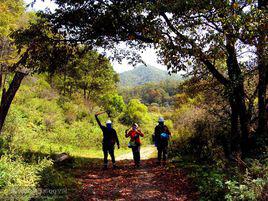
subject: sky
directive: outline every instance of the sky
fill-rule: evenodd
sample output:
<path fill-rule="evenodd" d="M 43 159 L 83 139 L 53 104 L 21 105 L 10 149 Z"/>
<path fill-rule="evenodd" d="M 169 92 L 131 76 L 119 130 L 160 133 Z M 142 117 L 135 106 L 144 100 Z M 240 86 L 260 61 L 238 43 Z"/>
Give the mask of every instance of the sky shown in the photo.
<path fill-rule="evenodd" d="M 158 68 L 163 70 L 167 70 L 167 67 L 162 65 L 157 62 L 157 56 L 155 52 L 155 49 L 147 49 L 141 53 L 140 52 L 143 61 L 148 65 L 150 65 Z M 40 10 L 44 10 L 47 8 L 48 8 L 53 11 L 54 10 L 57 8 L 56 4 L 49 0 L 45 0 L 44 2 L 40 0 L 36 0 L 36 2 L 33 7 L 29 7 L 28 10 L 33 10 L 37 11 Z M 123 60 L 122 64 L 120 64 L 117 62 L 111 62 L 115 71 L 119 73 L 129 70 L 133 69 L 134 67 L 131 65 L 129 65 L 127 60 Z M 32 2 L 34 0 L 24 0 L 26 4 L 28 4 Z"/>

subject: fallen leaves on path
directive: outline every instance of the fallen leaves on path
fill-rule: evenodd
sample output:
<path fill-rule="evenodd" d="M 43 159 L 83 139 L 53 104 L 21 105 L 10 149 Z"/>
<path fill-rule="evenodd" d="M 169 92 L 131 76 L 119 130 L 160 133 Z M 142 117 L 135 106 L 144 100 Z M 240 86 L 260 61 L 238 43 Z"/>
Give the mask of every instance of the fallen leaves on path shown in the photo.
<path fill-rule="evenodd" d="M 101 166 L 96 165 L 88 167 L 88 169 L 78 170 L 75 172 L 77 179 L 82 183 L 82 188 L 68 199 L 73 200 L 125 200 L 129 201 L 134 200 L 176 200 L 181 201 L 198 200 L 198 195 L 197 191 L 187 177 L 183 170 L 179 170 L 175 168 L 169 168 L 157 165 L 155 159 L 150 159 L 148 160 L 143 160 L 140 168 L 136 169 L 133 166 L 132 161 L 128 160 L 119 161 L 117 165 L 120 168 L 113 170 L 114 169 L 101 170 Z"/>

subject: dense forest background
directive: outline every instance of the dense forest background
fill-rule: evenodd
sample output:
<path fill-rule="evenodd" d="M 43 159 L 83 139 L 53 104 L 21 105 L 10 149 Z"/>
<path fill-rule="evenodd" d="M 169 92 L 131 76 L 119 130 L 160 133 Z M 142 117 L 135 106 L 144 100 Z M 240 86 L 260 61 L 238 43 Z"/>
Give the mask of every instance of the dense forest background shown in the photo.
<path fill-rule="evenodd" d="M 266 3 L 259 1 L 241 1 L 227 2 L 215 1 L 212 5 L 207 2 L 196 6 L 197 1 L 184 1 L 185 5 L 166 3 L 161 4 L 135 2 L 132 6 L 117 2 L 108 5 L 96 0 L 94 7 L 80 6 L 81 1 L 56 1 L 61 8 L 54 13 L 39 13 L 27 12 L 23 0 L 0 1 L 0 62 L 1 66 L 0 81 L 1 96 L 0 115 L 0 197 L 6 198 L 11 196 L 17 186 L 26 186 L 31 190 L 15 196 L 17 200 L 27 200 L 40 195 L 39 188 L 51 188 L 64 187 L 72 189 L 79 187 L 70 169 L 84 166 L 90 159 L 102 157 L 101 143 L 102 137 L 101 131 L 94 118 L 95 113 L 101 111 L 108 113 L 100 118 L 103 123 L 110 117 L 118 133 L 122 148 L 116 151 L 116 156 L 126 152 L 128 140 L 124 136 L 124 132 L 133 122 L 137 122 L 144 133 L 143 146 L 152 145 L 152 135 L 159 116 L 163 116 L 172 133 L 169 158 L 171 162 L 167 168 L 184 168 L 197 186 L 201 200 L 267 200 L 268 185 L 267 130 L 268 103 L 267 80 L 267 53 L 265 27 L 267 17 L 265 13 Z M 144 49 L 146 42 L 160 49 L 159 55 L 168 68 L 166 73 L 149 66 L 140 66 L 131 71 L 120 75 L 115 72 L 108 58 L 94 49 L 94 45 L 114 49 L 118 40 L 126 41 L 130 47 Z M 58 166 L 56 162 L 58 155 L 65 152 L 73 159 L 67 166 Z M 237 53 L 242 54 L 246 47 L 253 52 L 245 63 L 237 58 Z M 85 21 L 83 9 L 87 10 L 92 22 Z M 184 75 L 167 75 L 190 68 Z M 143 9 L 147 9 L 150 15 L 143 15 Z M 122 59 L 116 52 L 113 59 Z M 172 13 L 175 18 L 170 18 L 165 12 Z M 175 10 L 184 7 L 180 14 Z M 132 12 L 140 14 L 137 19 Z M 117 17 L 113 12 L 123 14 Z M 111 27 L 110 20 L 116 23 Z M 198 32 L 203 26 L 203 33 Z M 129 12 L 118 12 L 122 9 Z M 222 15 L 223 11 L 230 15 Z M 76 21 L 78 15 L 81 22 Z M 162 17 L 163 25 L 158 15 Z M 124 52 L 128 56 L 132 53 Z M 140 59 L 134 54 L 135 59 Z M 64 25 L 66 30 L 62 31 Z"/>

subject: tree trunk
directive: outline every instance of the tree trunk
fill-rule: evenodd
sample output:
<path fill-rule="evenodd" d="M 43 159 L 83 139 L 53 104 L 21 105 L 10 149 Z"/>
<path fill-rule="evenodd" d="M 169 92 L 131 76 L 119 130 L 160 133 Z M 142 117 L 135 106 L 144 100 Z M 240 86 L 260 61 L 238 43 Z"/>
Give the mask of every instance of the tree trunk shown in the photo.
<path fill-rule="evenodd" d="M 250 148 L 249 145 L 249 120 L 246 106 L 245 102 L 244 87 L 241 86 L 238 93 L 236 95 L 237 102 L 238 106 L 241 131 L 242 136 L 241 141 L 241 145 L 242 157 L 244 158 L 248 153 Z"/>
<path fill-rule="evenodd" d="M 258 71 L 259 75 L 258 92 L 258 127 L 257 131 L 260 138 L 265 139 L 267 136 L 267 131 L 268 133 L 267 126 L 266 103 L 266 98 L 268 73 L 267 57 L 265 53 L 265 45 L 266 47 L 265 41 L 266 35 L 265 31 L 265 27 L 260 26 L 259 31 L 260 36 L 259 34 L 257 49 L 258 59 Z M 258 4 L 258 8 L 261 9 L 265 9 L 266 3 L 266 1 L 260 0 L 259 0 Z"/>
<path fill-rule="evenodd" d="M 241 70 L 238 63 L 236 54 L 235 45 L 235 41 L 227 36 L 227 43 L 226 48 L 228 52 L 227 62 L 228 74 L 230 78 L 231 84 L 231 96 L 235 97 L 234 98 L 234 101 L 238 111 L 240 123 L 241 135 L 240 145 L 241 144 L 242 157 L 246 156 L 249 150 L 248 144 L 249 130 L 249 119 L 245 102 L 245 101 L 244 79 Z"/>
<path fill-rule="evenodd" d="M 240 141 L 239 123 L 239 113 L 236 102 L 234 96 L 230 96 L 229 99 L 230 104 L 231 108 L 231 134 L 230 138 L 231 142 L 230 141 L 231 148 L 230 152 L 233 153 L 238 151 L 239 149 L 239 143 L 236 143 Z"/>
<path fill-rule="evenodd" d="M 258 127 L 257 132 L 258 130 L 258 136 L 265 137 L 266 134 L 267 136 L 267 127 L 266 108 L 266 84 L 267 86 L 266 80 L 267 72 L 265 72 L 267 67 L 266 65 L 266 68 L 263 64 L 259 64 L 258 66 L 259 74 L 259 79 L 258 98 Z"/>
<path fill-rule="evenodd" d="M 10 85 L 7 91 L 3 90 L 1 102 L 0 107 L 0 133 L 1 133 L 5 120 L 9 110 L 11 104 L 14 98 L 17 91 L 18 90 L 23 79 L 23 78 L 27 75 L 21 72 L 16 72 Z"/>

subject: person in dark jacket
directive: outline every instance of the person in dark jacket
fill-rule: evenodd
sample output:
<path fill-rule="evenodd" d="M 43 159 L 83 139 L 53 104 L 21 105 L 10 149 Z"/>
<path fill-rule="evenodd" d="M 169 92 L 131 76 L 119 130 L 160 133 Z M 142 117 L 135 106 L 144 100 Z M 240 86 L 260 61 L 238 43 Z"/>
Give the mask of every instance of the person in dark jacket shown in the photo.
<path fill-rule="evenodd" d="M 132 128 L 125 131 L 125 135 L 126 137 L 130 137 L 129 147 L 132 148 L 132 151 L 135 164 L 135 167 L 139 167 L 140 165 L 140 147 L 141 145 L 140 136 L 143 137 L 144 137 L 144 134 L 139 130 L 138 129 L 138 124 L 134 123 L 132 126 Z"/>
<path fill-rule="evenodd" d="M 116 142 L 119 150 L 120 146 L 117 134 L 115 130 L 115 129 L 112 128 L 112 123 L 109 119 L 108 121 L 107 119 L 106 126 L 103 126 L 100 121 L 98 117 L 98 115 L 105 113 L 103 112 L 95 114 L 95 116 L 96 120 L 103 133 L 103 138 L 102 145 L 104 157 L 104 165 L 103 169 L 107 169 L 108 167 L 108 152 L 110 156 L 113 164 L 113 167 L 116 168 L 114 152 L 114 147 Z"/>
<path fill-rule="evenodd" d="M 164 164 L 166 163 L 168 150 L 168 142 L 171 135 L 171 134 L 168 128 L 164 123 L 164 118 L 162 117 L 160 117 L 158 121 L 159 124 L 155 127 L 154 136 L 154 140 L 156 148 L 157 146 L 158 154 L 158 163 L 161 164 L 161 160 L 163 159 Z"/>

